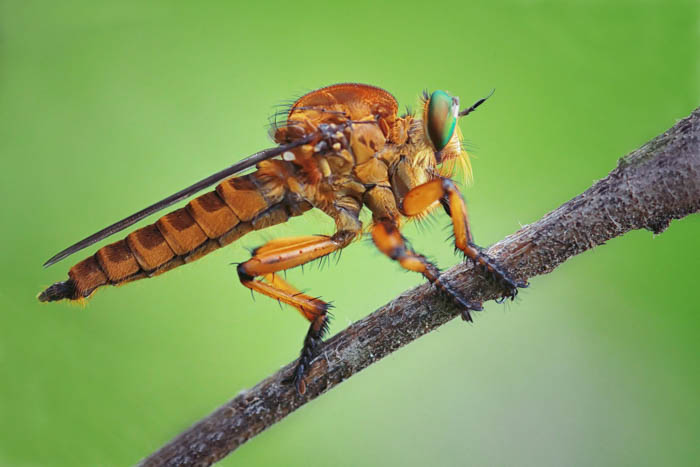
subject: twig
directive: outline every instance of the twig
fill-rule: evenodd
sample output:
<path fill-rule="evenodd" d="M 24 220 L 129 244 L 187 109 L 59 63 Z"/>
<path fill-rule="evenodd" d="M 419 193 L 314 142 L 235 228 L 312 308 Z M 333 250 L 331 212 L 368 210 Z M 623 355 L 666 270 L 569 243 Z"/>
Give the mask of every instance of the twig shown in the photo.
<path fill-rule="evenodd" d="M 700 107 L 687 118 L 618 162 L 617 168 L 586 191 L 532 224 L 526 226 L 491 247 L 487 252 L 507 268 L 515 278 L 522 280 L 550 272 L 567 259 L 631 230 L 644 228 L 658 234 L 665 230 L 673 219 L 678 219 L 700 210 Z M 459 312 L 429 285 L 424 284 L 406 292 L 372 314 L 353 324 L 326 342 L 308 374 L 306 396 L 298 396 L 293 385 L 281 383 L 294 368 L 294 361 L 251 389 L 242 393 L 190 428 L 142 462 L 143 466 L 176 465 L 210 465 L 292 412 L 383 357 L 458 316 Z M 461 264 L 447 271 L 448 280 L 470 300 L 483 301 L 499 298 L 501 291 L 468 264 Z"/>

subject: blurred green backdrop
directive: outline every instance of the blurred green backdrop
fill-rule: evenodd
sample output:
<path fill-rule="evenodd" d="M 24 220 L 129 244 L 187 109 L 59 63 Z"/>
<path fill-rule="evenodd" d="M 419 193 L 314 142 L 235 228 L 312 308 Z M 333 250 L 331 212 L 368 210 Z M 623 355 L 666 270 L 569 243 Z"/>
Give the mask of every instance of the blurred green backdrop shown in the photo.
<path fill-rule="evenodd" d="M 307 325 L 296 313 L 262 297 L 253 302 L 229 263 L 247 258 L 247 248 L 276 236 L 330 231 L 332 224 L 321 215 L 306 216 L 261 234 L 255 234 L 196 263 L 155 279 L 100 291 L 85 308 L 63 304 L 39 305 L 34 295 L 57 279 L 83 254 L 44 271 L 41 262 L 72 242 L 270 143 L 265 128 L 276 105 L 323 85 L 347 81 L 367 82 L 390 90 L 403 105 L 414 106 L 422 88 L 448 90 L 470 103 L 496 87 L 495 97 L 461 124 L 474 153 L 475 183 L 467 192 L 477 242 L 488 245 L 550 211 L 608 173 L 620 157 L 674 124 L 700 103 L 700 7 L 696 1 L 585 1 L 325 2 L 121 2 L 1 0 L 0 5 L 0 143 L 3 210 L 0 351 L 0 464 L 11 466 L 62 465 L 126 465 L 138 461 L 210 411 L 296 357 Z M 690 465 L 698 462 L 700 429 L 698 280 L 700 219 L 696 216 L 674 223 L 661 237 L 637 231 L 571 260 L 549 276 L 537 277 L 514 305 L 488 304 L 471 327 L 457 320 L 366 370 L 240 448 L 222 465 Z M 336 302 L 334 333 L 421 281 L 374 252 L 366 241 L 352 245 L 337 267 L 290 272 L 290 280 Z M 406 232 L 417 247 L 446 267 L 458 262 L 440 229 L 423 233 L 411 227 Z"/>

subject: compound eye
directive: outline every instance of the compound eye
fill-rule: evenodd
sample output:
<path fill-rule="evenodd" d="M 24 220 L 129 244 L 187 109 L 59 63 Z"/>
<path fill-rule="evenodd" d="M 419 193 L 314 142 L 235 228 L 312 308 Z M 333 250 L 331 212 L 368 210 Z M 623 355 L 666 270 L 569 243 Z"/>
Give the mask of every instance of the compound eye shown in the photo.
<path fill-rule="evenodd" d="M 426 110 L 424 116 L 427 134 L 430 141 L 437 152 L 441 151 L 449 142 L 454 132 L 457 121 L 459 109 L 459 100 L 442 91 L 439 90 L 432 93 L 426 104 Z"/>

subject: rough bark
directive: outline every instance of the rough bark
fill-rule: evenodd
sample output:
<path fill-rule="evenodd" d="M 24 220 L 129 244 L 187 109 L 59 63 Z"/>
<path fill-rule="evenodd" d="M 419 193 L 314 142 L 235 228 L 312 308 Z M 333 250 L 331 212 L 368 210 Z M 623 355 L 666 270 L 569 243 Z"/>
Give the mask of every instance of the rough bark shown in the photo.
<path fill-rule="evenodd" d="M 669 130 L 620 160 L 614 170 L 587 190 L 534 223 L 525 226 L 488 249 L 488 253 L 508 269 L 515 278 L 522 280 L 550 272 L 567 259 L 634 229 L 647 229 L 656 234 L 663 232 L 673 219 L 678 219 L 700 210 L 700 107 L 687 118 L 680 121 Z M 292 385 L 281 382 L 293 371 L 295 361 L 250 389 L 243 392 L 141 462 L 143 466 L 172 465 L 209 465 L 215 462 L 287 415 L 383 357 L 458 316 L 460 312 L 427 283 L 402 294 L 388 304 L 334 336 L 325 343 L 308 376 L 307 393 L 303 397 L 298 395 Z M 469 299 L 483 301 L 499 298 L 501 291 L 469 264 L 460 264 L 446 272 L 450 282 Z"/>

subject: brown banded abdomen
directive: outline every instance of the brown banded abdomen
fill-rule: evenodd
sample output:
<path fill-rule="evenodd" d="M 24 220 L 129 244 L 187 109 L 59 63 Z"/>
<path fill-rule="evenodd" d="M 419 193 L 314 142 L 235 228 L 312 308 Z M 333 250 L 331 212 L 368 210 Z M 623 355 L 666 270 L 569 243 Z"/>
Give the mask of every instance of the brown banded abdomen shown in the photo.
<path fill-rule="evenodd" d="M 288 190 L 282 181 L 286 179 L 282 165 L 266 164 L 264 170 L 223 181 L 215 189 L 192 200 L 184 207 L 167 214 L 156 221 L 129 234 L 126 238 L 101 248 L 92 256 L 78 263 L 70 269 L 69 276 L 75 283 L 75 299 L 89 296 L 95 289 L 103 285 L 123 283 L 160 274 L 175 267 L 195 260 L 238 239 L 250 231 L 262 229 L 286 221 L 290 215 L 299 215 L 312 207 L 307 203 L 293 203 L 285 196 Z M 274 176 L 279 171 L 279 177 Z"/>

